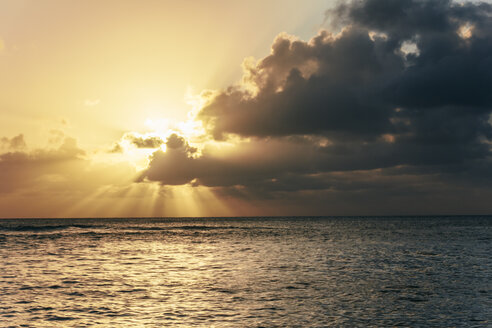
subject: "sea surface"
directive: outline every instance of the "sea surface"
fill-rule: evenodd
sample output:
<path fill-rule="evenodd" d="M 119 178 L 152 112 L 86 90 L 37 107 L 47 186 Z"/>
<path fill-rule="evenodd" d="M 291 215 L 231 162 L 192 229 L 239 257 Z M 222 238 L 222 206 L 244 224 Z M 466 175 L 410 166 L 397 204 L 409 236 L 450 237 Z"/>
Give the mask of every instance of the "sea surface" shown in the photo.
<path fill-rule="evenodd" d="M 158 219 L 46 219 L 0 220 L 0 327 L 286 327 L 492 327 L 492 216 L 456 217 L 313 217 Z"/>

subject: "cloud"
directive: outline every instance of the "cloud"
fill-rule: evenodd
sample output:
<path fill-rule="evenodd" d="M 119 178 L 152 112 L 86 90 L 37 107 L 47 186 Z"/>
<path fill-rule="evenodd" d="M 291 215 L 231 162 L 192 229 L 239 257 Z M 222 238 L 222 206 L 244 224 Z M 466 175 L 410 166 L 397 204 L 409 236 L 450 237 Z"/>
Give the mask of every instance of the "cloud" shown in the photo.
<path fill-rule="evenodd" d="M 192 155 L 196 152 L 196 148 L 190 146 L 186 140 L 176 134 L 172 134 L 167 138 L 166 143 L 167 148 L 166 152 L 159 150 L 153 153 L 150 159 L 150 164 L 148 169 L 143 172 L 138 180 L 141 181 L 148 180 L 159 181 L 166 185 L 181 185 L 191 182 L 200 171 L 206 170 L 206 166 L 203 161 L 207 161 L 206 157 L 202 157 L 198 160 L 194 159 Z"/>
<path fill-rule="evenodd" d="M 430 116 L 440 111 L 442 119 L 474 116 L 470 130 L 481 124 L 480 132 L 490 135 L 489 127 L 480 123 L 487 120 L 492 100 L 492 95 L 489 91 L 492 83 L 490 53 L 492 46 L 490 31 L 492 6 L 467 4 L 463 6 L 446 1 L 357 1 L 342 5 L 330 12 L 342 17 L 347 26 L 337 36 L 323 30 L 308 43 L 282 34 L 273 42 L 271 54 L 246 69 L 245 80 L 256 92 L 235 85 L 212 97 L 197 116 L 203 120 L 216 138 L 221 139 L 228 133 L 260 137 L 299 134 L 322 134 L 334 138 L 356 137 L 366 139 L 388 133 L 405 133 L 401 126 L 393 123 L 396 107 L 405 109 L 411 124 L 419 125 L 423 115 L 431 111 Z M 475 25 L 473 35 L 465 41 L 459 35 L 459 28 L 465 24 Z M 371 38 L 371 32 L 383 33 L 386 37 Z M 409 43 L 415 47 L 414 51 L 408 52 Z"/>
<path fill-rule="evenodd" d="M 133 145 L 138 148 L 159 148 L 164 142 L 160 137 L 156 136 L 138 136 L 134 134 L 125 134 L 124 138 L 130 141 L 132 145 Z"/>
<path fill-rule="evenodd" d="M 76 140 L 69 137 L 65 137 L 60 145 L 56 148 L 39 149 L 29 150 L 21 150 L 17 149 L 0 154 L 0 179 L 2 182 L 0 185 L 0 193 L 4 193 L 28 187 L 36 180 L 45 175 L 51 175 L 66 171 L 66 166 L 79 167 L 84 161 L 85 152 L 77 146 Z M 23 148 L 27 148 L 21 135 L 14 138 L 10 139 L 10 143 L 21 143 Z"/>
<path fill-rule="evenodd" d="M 115 143 L 112 148 L 107 152 L 112 153 L 123 153 L 124 151 L 123 147 L 119 144 L 121 143 Z"/>
<path fill-rule="evenodd" d="M 116 142 L 113 146 L 108 152 L 111 153 L 124 153 L 128 147 L 134 147 L 140 149 L 153 149 L 161 147 L 164 143 L 161 137 L 155 135 L 145 134 L 141 134 L 134 132 L 130 132 L 124 134 L 119 142 Z"/>
<path fill-rule="evenodd" d="M 168 145 L 167 151 L 158 151 L 153 154 L 148 169 L 143 172 L 141 180 L 160 181 L 164 184 L 177 185 L 190 183 L 212 187 L 241 186 L 258 188 L 262 185 L 277 190 L 298 190 L 332 188 L 330 173 L 337 177 L 343 176 L 352 185 L 348 172 L 382 172 L 387 175 L 393 176 L 409 174 L 416 175 L 437 174 L 466 172 L 467 166 L 478 161 L 463 162 L 458 154 L 454 157 L 443 157 L 441 152 L 423 162 L 417 156 L 422 149 L 413 150 L 402 149 L 390 142 L 378 142 L 366 144 L 352 143 L 323 145 L 322 139 L 285 137 L 283 138 L 255 139 L 239 142 L 232 149 L 226 152 L 207 147 L 202 150 L 201 156 L 195 157 L 184 139 L 180 140 L 180 146 L 171 148 Z M 433 148 L 429 147 L 426 152 L 432 152 Z M 392 172 L 398 167 L 398 174 Z"/>
<path fill-rule="evenodd" d="M 409 201 L 423 200 L 437 191 L 453 200 L 460 193 L 491 192 L 483 181 L 492 181 L 491 159 L 492 129 L 490 122 L 492 107 L 492 14 L 492 5 L 483 3 L 456 3 L 449 1 L 401 1 L 367 0 L 344 3 L 327 12 L 332 29 L 337 32 L 321 31 L 308 42 L 281 33 L 273 42 L 270 55 L 257 61 L 248 58 L 243 64 L 245 73 L 241 84 L 202 94 L 204 104 L 196 115 L 207 131 L 218 143 L 233 143 L 232 150 L 220 153 L 211 146 L 203 148 L 200 156 L 191 156 L 185 139 L 167 140 L 168 150 L 155 152 L 139 181 L 158 181 L 166 185 L 190 184 L 207 186 L 224 195 L 275 197 L 290 199 L 284 194 L 299 195 L 317 191 L 334 200 L 360 199 L 354 195 L 379 195 L 380 199 L 399 196 Z"/>
<path fill-rule="evenodd" d="M 248 137 L 274 137 L 294 135 L 323 135 L 340 146 L 356 140 L 361 144 L 370 144 L 387 147 L 380 139 L 389 138 L 395 143 L 390 148 L 412 153 L 414 160 L 408 158 L 407 162 L 435 163 L 439 157 L 446 161 L 459 161 L 490 156 L 490 146 L 484 141 L 492 139 L 492 130 L 489 120 L 492 107 L 492 61 L 490 57 L 492 50 L 492 5 L 466 3 L 462 5 L 447 1 L 400 1 L 366 0 L 343 4 L 328 12 L 337 18 L 333 24 L 346 24 L 337 36 L 323 30 L 307 43 L 282 34 L 273 42 L 271 54 L 247 69 L 245 80 L 255 91 L 234 86 L 213 95 L 198 115 L 216 139 L 223 139 L 232 134 Z M 465 39 L 459 34 L 463 26 L 473 26 L 473 33 Z"/>
<path fill-rule="evenodd" d="M 23 142 L 20 149 L 4 148 L 0 154 L 0 217 L 31 217 L 104 216 L 127 215 L 134 212 L 125 212 L 127 207 L 122 207 L 122 197 L 113 195 L 112 190 L 131 187 L 137 171 L 130 163 L 113 161 L 109 162 L 99 161 L 93 157 L 94 153 L 85 151 L 79 147 L 75 139 L 57 130 L 52 130 L 49 135 L 46 147 L 31 148 Z M 10 146 L 12 140 L 23 140 L 20 135 L 13 138 L 0 138 L 7 141 Z M 125 199 L 124 203 L 131 207 L 137 202 L 133 199 Z M 139 188 L 144 191 L 148 192 L 149 188 Z M 53 133 L 56 138 L 52 139 Z"/>
<path fill-rule="evenodd" d="M 1 148 L 5 147 L 8 149 L 14 150 L 18 149 L 22 149 L 26 147 L 26 145 L 23 134 L 20 134 L 16 136 L 9 139 L 10 138 L 4 137 L 0 138 L 0 145 L 3 147 Z"/>

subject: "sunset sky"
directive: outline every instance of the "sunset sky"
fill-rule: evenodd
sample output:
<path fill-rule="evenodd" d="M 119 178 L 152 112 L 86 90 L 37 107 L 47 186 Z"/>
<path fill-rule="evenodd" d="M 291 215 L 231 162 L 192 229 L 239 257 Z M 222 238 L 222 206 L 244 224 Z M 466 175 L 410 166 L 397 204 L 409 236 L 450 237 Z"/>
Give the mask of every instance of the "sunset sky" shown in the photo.
<path fill-rule="evenodd" d="M 373 0 L 357 1 L 304 0 L 232 1 L 219 0 L 193 1 L 0 0 L 0 217 L 65 217 L 327 215 L 485 214 L 492 213 L 492 6 L 490 2 L 464 1 Z"/>

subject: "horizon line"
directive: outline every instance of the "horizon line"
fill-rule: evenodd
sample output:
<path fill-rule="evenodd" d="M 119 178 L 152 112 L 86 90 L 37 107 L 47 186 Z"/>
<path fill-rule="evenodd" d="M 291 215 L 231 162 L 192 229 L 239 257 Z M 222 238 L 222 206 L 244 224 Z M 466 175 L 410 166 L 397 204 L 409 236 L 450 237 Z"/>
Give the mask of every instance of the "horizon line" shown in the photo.
<path fill-rule="evenodd" d="M 492 216 L 492 214 L 414 214 L 416 215 L 408 214 L 402 215 L 282 215 L 246 216 L 161 216 L 146 216 L 138 217 L 140 216 L 117 217 L 0 217 L 0 220 L 29 220 L 58 219 L 62 220 L 67 219 L 229 219 L 227 218 L 233 219 L 264 218 L 353 218 L 357 217 L 362 218 L 389 218 L 393 217 L 400 218 L 425 217 L 485 217 Z"/>

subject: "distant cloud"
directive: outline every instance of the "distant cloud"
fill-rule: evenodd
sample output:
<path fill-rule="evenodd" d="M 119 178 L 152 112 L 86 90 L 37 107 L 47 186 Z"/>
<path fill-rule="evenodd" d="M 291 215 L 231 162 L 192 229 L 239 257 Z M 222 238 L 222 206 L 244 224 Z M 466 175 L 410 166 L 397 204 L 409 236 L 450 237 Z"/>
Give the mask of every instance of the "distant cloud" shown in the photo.
<path fill-rule="evenodd" d="M 134 134 L 126 134 L 124 138 L 130 141 L 132 145 L 136 146 L 138 148 L 159 148 L 164 142 L 160 137 L 154 136 L 138 136 Z"/>
<path fill-rule="evenodd" d="M 16 136 L 9 139 L 10 138 L 4 137 L 0 138 L 0 145 L 7 148 L 8 149 L 12 150 L 16 150 L 26 148 L 26 145 L 23 134 L 20 134 Z"/>
<path fill-rule="evenodd" d="M 132 147 L 143 149 L 155 149 L 161 147 L 165 142 L 159 136 L 146 134 L 141 134 L 134 132 L 130 132 L 124 134 L 120 141 L 116 142 L 113 146 L 108 152 L 111 153 L 123 153 L 125 150 L 125 148 Z"/>
<path fill-rule="evenodd" d="M 26 147 L 22 134 L 9 140 L 10 144 L 17 145 L 10 151 L 0 154 L 0 181 L 3 181 L 0 185 L 0 193 L 5 192 L 10 192 L 16 189 L 28 186 L 36 179 L 47 174 L 57 174 L 66 163 L 73 162 L 82 162 L 84 158 L 85 152 L 77 146 L 76 140 L 66 136 L 58 148 L 53 148 L 29 150 L 19 150 Z"/>
<path fill-rule="evenodd" d="M 112 147 L 108 152 L 111 153 L 115 153 L 113 154 L 119 153 L 123 153 L 124 151 L 123 147 L 118 143 L 115 143 Z"/>
<path fill-rule="evenodd" d="M 65 138 L 66 137 L 64 132 L 60 130 L 54 129 L 53 129 L 49 131 L 50 138 L 48 140 L 50 144 L 58 144 L 62 142 Z"/>
<path fill-rule="evenodd" d="M 128 202 L 128 199 L 123 200 L 124 195 L 115 195 L 110 191 L 131 187 L 136 173 L 134 166 L 125 162 L 112 162 L 99 161 L 79 147 L 75 139 L 63 134 L 62 139 L 54 143 L 50 142 L 44 147 L 33 148 L 20 142 L 22 134 L 13 138 L 0 138 L 0 214 L 0 218 L 13 217 L 50 217 L 120 215 L 129 215 L 125 209 L 114 205 Z M 12 144 L 12 140 L 17 149 L 8 149 L 3 146 Z M 141 188 L 146 192 L 150 188 Z M 1 144 L 6 139 L 8 144 Z"/>

